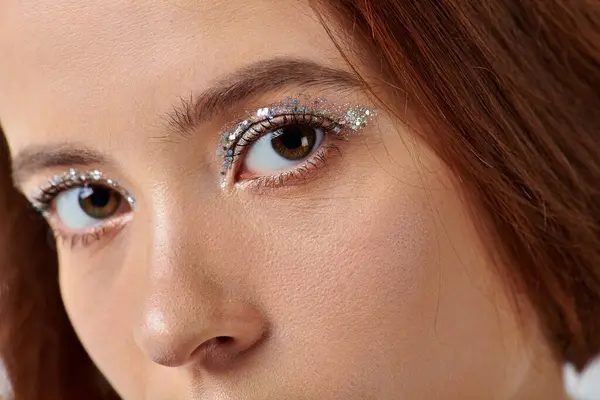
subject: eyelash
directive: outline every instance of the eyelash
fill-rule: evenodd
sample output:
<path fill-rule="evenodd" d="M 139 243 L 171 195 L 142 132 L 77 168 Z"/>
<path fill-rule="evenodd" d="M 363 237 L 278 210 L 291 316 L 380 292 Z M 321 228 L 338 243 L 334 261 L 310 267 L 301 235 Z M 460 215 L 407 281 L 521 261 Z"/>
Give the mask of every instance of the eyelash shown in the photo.
<path fill-rule="evenodd" d="M 116 236 L 127 225 L 127 221 L 108 221 L 102 225 L 94 228 L 85 233 L 76 234 L 63 232 L 61 229 L 53 229 L 53 233 L 55 241 L 60 241 L 62 245 L 72 249 L 76 247 L 81 246 L 85 248 L 102 239 L 110 238 Z"/>
<path fill-rule="evenodd" d="M 273 189 L 292 184 L 296 182 L 303 183 L 312 177 L 312 174 L 318 171 L 322 168 L 326 166 L 330 153 L 334 151 L 341 154 L 339 147 L 334 144 L 324 144 L 318 149 L 306 160 L 293 169 L 288 171 L 281 172 L 274 175 L 251 178 L 239 185 L 243 188 L 249 187 L 259 189 L 264 188 Z"/>
<path fill-rule="evenodd" d="M 328 155 L 334 150 L 340 152 L 339 148 L 334 144 L 325 142 L 316 149 L 312 155 L 291 170 L 267 176 L 261 176 L 248 179 L 238 183 L 238 175 L 240 164 L 244 159 L 244 155 L 254 142 L 266 135 L 286 126 L 300 124 L 322 129 L 325 141 L 332 137 L 340 140 L 347 139 L 347 127 L 344 122 L 338 122 L 332 118 L 303 109 L 299 112 L 281 112 L 266 118 L 262 117 L 259 121 L 248 120 L 241 122 L 233 133 L 225 132 L 222 137 L 219 154 L 225 158 L 221 173 L 223 177 L 222 188 L 226 187 L 228 183 L 237 183 L 239 187 L 245 188 L 249 186 L 275 188 L 283 186 L 292 181 L 303 182 L 314 172 L 325 166 Z M 355 130 L 362 128 L 362 126 L 357 126 Z"/>
<path fill-rule="evenodd" d="M 122 202 L 127 202 L 133 211 L 135 207 L 135 199 L 120 185 L 115 181 L 106 177 L 100 172 L 96 170 L 83 174 L 74 169 L 70 169 L 68 173 L 54 176 L 46 185 L 40 188 L 38 193 L 32 200 L 33 207 L 44 216 L 50 225 L 53 233 L 54 239 L 71 248 L 78 246 L 86 247 L 101 239 L 111 235 L 116 236 L 129 222 L 128 218 L 120 217 L 105 221 L 100 225 L 93 227 L 82 233 L 72 233 L 58 227 L 60 219 L 51 213 L 52 206 L 59 195 L 68 190 L 93 186 L 106 188 L 114 191 L 120 195 Z"/>

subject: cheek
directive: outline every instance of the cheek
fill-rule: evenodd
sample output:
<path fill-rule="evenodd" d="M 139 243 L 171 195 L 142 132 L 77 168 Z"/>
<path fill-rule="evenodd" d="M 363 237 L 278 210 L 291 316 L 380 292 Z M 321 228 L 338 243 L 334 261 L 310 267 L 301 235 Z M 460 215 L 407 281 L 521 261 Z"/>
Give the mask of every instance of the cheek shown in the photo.
<path fill-rule="evenodd" d="M 254 232 L 261 232 L 259 242 L 254 247 L 253 263 L 261 266 L 253 271 L 254 277 L 261 284 L 256 287 L 274 323 L 274 343 L 279 351 L 273 363 L 285 366 L 286 371 L 302 371 L 303 379 L 329 383 L 334 387 L 348 387 L 348 381 L 363 382 L 357 385 L 371 395 L 376 388 L 390 390 L 390 373 L 395 375 L 394 380 L 403 380 L 398 371 L 412 359 L 408 353 L 429 329 L 435 307 L 428 299 L 438 288 L 438 255 L 434 220 L 421 194 L 389 185 L 388 178 L 373 178 L 362 186 L 355 184 L 350 187 L 342 184 L 327 192 L 304 199 L 272 199 L 246 213 L 252 216 Z M 241 262 L 243 255 L 235 251 L 230 255 Z M 415 358 L 421 350 L 413 350 Z"/>
<path fill-rule="evenodd" d="M 293 329 L 301 340 L 319 343 L 329 348 L 340 345 L 355 347 L 360 341 L 369 342 L 380 333 L 391 333 L 396 342 L 408 333 L 405 329 L 399 329 L 417 313 L 410 311 L 423 301 L 423 295 L 435 288 L 437 249 L 434 220 L 421 196 L 409 191 L 396 190 L 385 182 L 372 181 L 359 189 L 355 184 L 350 191 L 342 186 L 318 196 L 322 200 L 273 200 L 252 213 L 258 231 L 263 232 L 260 248 L 264 249 L 257 261 L 264 266 L 256 271 L 264 288 L 257 288 L 273 307 L 273 313 L 284 319 L 287 327 Z M 393 339 L 379 336 L 379 340 Z"/>
<path fill-rule="evenodd" d="M 61 291 L 66 310 L 79 339 L 92 359 L 114 387 L 119 389 L 124 398 L 141 398 L 136 390 L 142 387 L 145 370 L 143 365 L 140 361 L 132 335 L 132 327 L 136 317 L 134 307 L 136 290 L 136 279 L 119 280 L 119 273 L 124 270 L 125 257 L 122 249 L 118 246 L 109 251 L 98 252 L 92 258 L 87 251 L 72 251 L 63 249 L 60 253 L 60 281 Z M 131 374 L 132 369 L 137 373 Z"/>
<path fill-rule="evenodd" d="M 435 160 L 422 169 L 436 173 L 414 174 L 414 166 L 398 176 L 383 173 L 378 165 L 345 173 L 355 179 L 339 178 L 335 186 L 323 184 L 302 199 L 276 197 L 246 211 L 253 221 L 252 227 L 262 241 L 254 247 L 262 250 L 254 255 L 258 267 L 254 273 L 261 285 L 257 288 L 283 333 L 281 343 L 283 362 L 290 365 L 290 360 L 302 360 L 298 368 L 304 370 L 310 365 L 329 366 L 319 370 L 319 378 L 334 382 L 354 377 L 361 382 L 367 375 L 372 383 L 388 379 L 392 370 L 400 392 L 421 395 L 424 387 L 431 387 L 431 398 L 439 397 L 446 387 L 455 387 L 457 399 L 479 386 L 483 397 L 490 386 L 502 384 L 493 377 L 504 376 L 518 361 L 515 339 L 517 328 L 502 286 L 494 273 L 456 190 Z M 464 376 L 472 376 L 477 384 L 464 381 Z M 496 360 L 508 360 L 507 365 Z"/>

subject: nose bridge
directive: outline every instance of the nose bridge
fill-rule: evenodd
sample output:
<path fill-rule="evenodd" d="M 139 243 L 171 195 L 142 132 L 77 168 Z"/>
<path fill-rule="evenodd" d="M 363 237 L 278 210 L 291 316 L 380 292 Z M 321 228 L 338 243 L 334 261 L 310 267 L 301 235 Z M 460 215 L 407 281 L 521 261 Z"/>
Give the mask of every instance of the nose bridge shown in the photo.
<path fill-rule="evenodd" d="M 186 250 L 184 242 L 178 242 L 172 245 L 162 226 L 154 226 L 159 232 L 153 236 L 159 240 L 149 246 L 144 281 L 137 326 L 134 334 L 137 344 L 149 358 L 158 363 L 168 365 L 174 364 L 182 352 L 187 353 L 192 352 L 198 336 L 203 334 L 210 320 L 214 319 L 213 312 L 220 300 L 217 288 L 211 284 L 206 276 L 201 276 L 200 268 L 194 268 L 195 258 Z"/>
<path fill-rule="evenodd" d="M 191 232 L 185 228 L 186 222 L 162 214 L 160 220 L 155 223 L 153 229 L 154 242 L 147 248 L 147 252 L 143 287 L 137 322 L 135 326 L 134 338 L 142 353 L 154 363 L 171 367 L 206 361 L 198 350 L 208 344 L 214 344 L 215 339 L 227 338 L 225 348 L 220 341 L 216 353 L 223 351 L 230 359 L 259 342 L 265 331 L 265 325 L 260 312 L 245 299 L 238 297 L 239 293 L 223 288 L 223 278 L 213 275 L 220 269 L 215 265 L 209 265 L 204 249 L 198 241 L 201 232 Z"/>

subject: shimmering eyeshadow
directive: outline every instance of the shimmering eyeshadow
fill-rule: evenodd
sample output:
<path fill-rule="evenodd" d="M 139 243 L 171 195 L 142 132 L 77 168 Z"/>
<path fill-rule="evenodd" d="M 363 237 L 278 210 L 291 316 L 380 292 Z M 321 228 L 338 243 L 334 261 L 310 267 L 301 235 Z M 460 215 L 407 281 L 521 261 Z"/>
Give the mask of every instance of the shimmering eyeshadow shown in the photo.
<path fill-rule="evenodd" d="M 314 145 L 310 143 L 310 135 L 307 135 L 309 129 L 321 128 L 325 134 L 331 134 L 344 138 L 366 127 L 375 115 L 374 111 L 364 106 L 345 105 L 341 106 L 330 103 L 324 98 L 311 98 L 307 96 L 300 96 L 296 98 L 289 98 L 266 107 L 262 107 L 253 112 L 246 112 L 247 117 L 232 127 L 225 128 L 221 136 L 217 151 L 217 155 L 223 160 L 220 172 L 222 176 L 222 188 L 226 187 L 227 176 L 232 169 L 237 158 L 243 155 L 244 151 L 255 141 L 268 133 L 276 133 L 293 125 L 302 127 L 304 137 L 307 142 L 306 146 L 293 146 L 292 142 L 285 143 L 286 140 L 293 140 L 293 137 L 282 138 L 273 142 L 273 149 L 285 158 L 292 160 L 306 158 Z"/>

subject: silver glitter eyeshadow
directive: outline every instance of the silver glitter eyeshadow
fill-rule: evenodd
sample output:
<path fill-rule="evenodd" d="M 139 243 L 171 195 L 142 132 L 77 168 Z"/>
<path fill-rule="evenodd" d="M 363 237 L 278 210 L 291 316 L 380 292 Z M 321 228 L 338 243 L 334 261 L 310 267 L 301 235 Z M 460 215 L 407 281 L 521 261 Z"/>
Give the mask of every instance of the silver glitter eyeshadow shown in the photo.
<path fill-rule="evenodd" d="M 352 108 L 348 110 L 345 116 L 345 119 L 349 127 L 354 130 L 359 130 L 367 125 L 371 114 L 370 110 L 363 107 L 356 108 Z"/>
<path fill-rule="evenodd" d="M 52 199 L 56 195 L 55 193 L 61 190 L 67 190 L 71 188 L 82 187 L 92 184 L 98 184 L 107 186 L 121 194 L 133 210 L 136 205 L 136 200 L 134 196 L 123 188 L 119 183 L 109 178 L 100 171 L 94 170 L 86 172 L 80 172 L 72 167 L 67 172 L 53 176 L 39 189 L 37 196 L 33 196 L 38 204 L 33 204 L 37 209 L 43 213 L 46 211 L 45 203 Z"/>
<path fill-rule="evenodd" d="M 329 134 L 334 134 L 343 138 L 359 131 L 367 126 L 376 115 L 375 111 L 364 106 L 343 105 L 339 107 L 323 98 L 312 98 L 303 94 L 296 97 L 289 97 L 279 102 L 252 111 L 246 110 L 245 114 L 241 121 L 233 126 L 226 127 L 221 135 L 216 154 L 223 159 L 220 171 L 222 182 L 221 187 L 225 187 L 226 176 L 232 168 L 234 160 L 240 151 L 237 147 L 238 143 L 253 126 L 267 121 L 271 122 L 276 118 L 283 115 L 296 114 L 302 116 L 325 117 L 332 122 L 335 126 L 329 130 Z"/>

